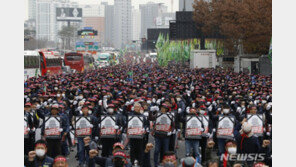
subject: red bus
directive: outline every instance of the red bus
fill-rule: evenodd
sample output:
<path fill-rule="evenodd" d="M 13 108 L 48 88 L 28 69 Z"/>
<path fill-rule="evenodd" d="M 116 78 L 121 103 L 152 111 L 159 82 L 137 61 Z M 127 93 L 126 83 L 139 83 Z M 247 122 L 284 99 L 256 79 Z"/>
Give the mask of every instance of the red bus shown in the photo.
<path fill-rule="evenodd" d="M 47 75 L 60 74 L 62 73 L 62 66 L 63 61 L 61 57 L 59 57 L 55 56 L 48 52 L 43 52 L 41 51 L 39 52 L 40 56 L 40 61 L 41 75 L 43 76 L 49 74 Z"/>
<path fill-rule="evenodd" d="M 83 72 L 84 70 L 84 61 L 83 54 L 75 52 L 69 52 L 71 53 L 66 53 L 64 57 L 65 66 L 69 66 L 72 69 L 74 69 L 79 72 Z"/>

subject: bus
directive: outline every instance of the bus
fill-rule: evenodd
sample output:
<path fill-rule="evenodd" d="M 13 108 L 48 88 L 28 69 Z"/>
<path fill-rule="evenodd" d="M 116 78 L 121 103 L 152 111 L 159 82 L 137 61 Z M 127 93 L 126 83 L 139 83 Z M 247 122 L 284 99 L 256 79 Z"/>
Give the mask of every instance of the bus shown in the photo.
<path fill-rule="evenodd" d="M 83 56 L 84 64 L 84 68 L 85 70 L 94 69 L 94 57 L 93 59 L 92 55 L 86 54 Z"/>
<path fill-rule="evenodd" d="M 111 55 L 110 53 L 100 53 L 98 56 L 97 60 L 96 61 L 96 65 L 99 67 L 104 67 L 109 65 L 109 62 Z"/>
<path fill-rule="evenodd" d="M 39 51 L 24 51 L 24 79 L 26 80 L 31 77 L 37 77 L 41 74 L 40 67 L 40 56 L 38 52 Z"/>
<path fill-rule="evenodd" d="M 70 67 L 70 68 L 75 70 L 79 72 L 83 72 L 84 70 L 84 59 L 83 54 L 75 52 L 69 52 L 71 53 L 66 53 L 64 57 L 64 59 L 65 65 Z"/>
<path fill-rule="evenodd" d="M 41 76 L 48 75 L 61 74 L 62 72 L 63 61 L 61 57 L 55 56 L 50 52 L 46 52 L 40 51 L 39 50 L 40 58 Z"/>

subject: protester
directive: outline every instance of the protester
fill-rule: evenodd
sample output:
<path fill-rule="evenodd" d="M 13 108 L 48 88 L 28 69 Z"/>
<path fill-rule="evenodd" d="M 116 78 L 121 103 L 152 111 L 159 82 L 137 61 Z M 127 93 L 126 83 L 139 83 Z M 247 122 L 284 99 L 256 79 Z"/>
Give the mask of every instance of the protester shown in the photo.
<path fill-rule="evenodd" d="M 25 130 L 24 147 L 24 155 L 27 155 L 29 151 L 33 149 L 34 147 L 35 136 L 34 135 L 35 128 L 34 123 L 34 118 L 35 118 L 32 112 L 31 107 L 31 102 L 30 104 L 29 102 L 25 104 L 24 111 Z"/>
<path fill-rule="evenodd" d="M 143 164 L 143 156 L 145 148 L 145 142 L 144 137 L 146 133 L 147 130 L 145 130 L 149 127 L 149 123 L 148 121 L 144 115 L 144 111 L 140 103 L 136 102 L 134 105 L 134 112 L 129 115 L 130 116 L 136 116 L 143 119 L 142 122 L 143 123 L 142 132 L 141 138 L 132 138 L 129 140 L 130 144 L 130 151 L 131 161 L 134 165 L 134 161 L 136 160 L 138 161 L 140 166 L 144 165 Z"/>
<path fill-rule="evenodd" d="M 161 154 L 161 149 L 164 153 L 167 152 L 169 149 L 169 143 L 170 137 L 172 134 L 172 129 L 174 129 L 174 123 L 171 119 L 168 124 L 168 127 L 163 129 L 162 128 L 163 125 L 158 125 L 161 127 L 159 128 L 156 127 L 154 130 L 155 147 L 154 156 L 154 165 L 157 166 L 159 162 L 158 163 L 159 155 L 161 160 L 163 156 L 163 154 Z M 163 103 L 165 104 L 162 104 L 160 112 L 162 113 L 160 114 L 167 114 L 168 110 L 169 109 L 167 104 Z M 156 115 L 154 116 L 155 124 L 157 124 L 158 120 L 159 118 L 160 120 L 159 122 L 161 123 L 161 119 L 160 116 Z"/>
<path fill-rule="evenodd" d="M 228 140 L 235 141 L 237 150 L 236 154 L 265 153 L 265 164 L 271 164 L 272 123 L 272 76 L 250 75 L 242 73 L 236 73 L 226 69 L 192 69 L 175 65 L 169 67 L 161 67 L 155 63 L 134 63 L 132 67 L 133 56 L 129 55 L 121 58 L 127 62 L 116 65 L 78 73 L 52 75 L 28 78 L 25 82 L 25 118 L 28 124 L 25 130 L 25 153 L 31 151 L 34 137 L 26 137 L 27 129 L 38 136 L 37 129 L 41 128 L 42 138 L 48 142 L 48 156 L 55 157 L 61 154 L 65 156 L 69 154 L 68 146 L 75 145 L 74 140 L 78 140 L 77 146 L 79 163 L 92 165 L 98 163 L 104 166 L 108 162 L 111 166 L 122 165 L 129 166 L 137 160 L 139 165 L 151 166 L 150 156 L 146 151 L 148 140 L 155 143 L 154 156 L 151 161 L 154 162 L 154 166 L 163 165 L 175 166 L 178 159 L 186 157 L 184 153 L 178 158 L 176 135 L 180 139 L 185 138 L 187 145 L 186 154 L 189 154 L 190 142 L 194 147 L 194 158 L 196 163 L 201 163 L 207 166 L 217 166 L 217 160 L 229 150 Z M 193 142 L 188 141 L 192 139 L 186 139 L 184 134 L 186 123 L 183 119 L 191 113 L 202 118 L 204 126 L 201 139 L 197 139 Z M 140 139 L 130 139 L 127 132 L 129 116 L 142 116 L 144 121 L 144 137 Z M 90 121 L 92 125 L 92 134 L 85 143 L 85 137 L 75 137 L 76 128 L 74 119 L 81 116 L 86 116 L 98 121 Z M 60 117 L 60 138 L 53 139 L 44 134 L 46 117 Z M 176 160 L 169 159 L 162 161 L 169 150 L 169 155 L 174 155 Z M 258 124 L 253 123 L 250 119 L 251 115 L 256 116 Z M 125 151 L 129 151 L 132 160 L 129 162 Z M 102 147 L 102 156 L 97 156 L 98 151 Z M 260 124 L 263 130 L 259 133 L 251 130 L 261 129 Z M 218 158 L 208 156 L 217 154 L 216 147 L 218 151 Z M 114 143 L 123 143 L 113 148 Z M 231 132 L 223 135 L 217 132 Z M 87 155 L 91 153 L 90 159 L 87 161 Z M 196 149 L 201 146 L 201 150 Z M 31 152 L 30 157 L 34 157 Z"/>
<path fill-rule="evenodd" d="M 54 160 L 53 167 L 68 167 L 68 163 L 66 158 L 63 156 L 57 156 Z"/>
<path fill-rule="evenodd" d="M 91 114 L 91 110 L 90 112 L 89 108 L 87 101 L 83 106 L 80 112 L 80 116 L 84 117 L 88 117 L 90 118 L 91 132 L 91 138 L 94 139 L 98 138 L 97 128 L 98 122 L 96 117 L 92 115 Z M 88 152 L 85 151 L 84 136 L 79 136 L 78 138 L 77 136 L 78 144 L 78 153 L 79 165 L 88 164 Z"/>
<path fill-rule="evenodd" d="M 35 142 L 35 147 L 34 151 L 30 151 L 26 157 L 25 155 L 25 159 L 24 164 L 26 167 L 33 167 L 46 166 L 46 165 L 50 167 L 53 165 L 54 160 L 50 157 L 46 155 L 47 151 L 47 145 L 46 141 L 42 140 L 39 140 Z"/>
<path fill-rule="evenodd" d="M 62 145 L 61 145 L 63 140 L 64 141 L 66 138 L 67 134 L 69 131 L 69 123 L 68 119 L 64 114 L 60 113 L 59 112 L 59 105 L 57 104 L 53 104 L 51 108 L 51 113 L 48 115 L 46 116 L 59 117 L 61 121 L 61 127 L 62 128 L 58 129 L 61 133 L 61 135 L 56 138 L 48 138 L 48 135 L 45 134 L 45 121 L 42 127 L 42 134 L 46 140 L 48 144 L 48 155 L 52 157 L 56 157 L 56 156 L 61 154 Z M 44 119 L 46 118 L 43 115 Z"/>
<path fill-rule="evenodd" d="M 174 152 L 170 151 L 166 152 L 165 153 L 160 166 L 165 167 L 177 167 L 177 160 L 175 155 Z"/>

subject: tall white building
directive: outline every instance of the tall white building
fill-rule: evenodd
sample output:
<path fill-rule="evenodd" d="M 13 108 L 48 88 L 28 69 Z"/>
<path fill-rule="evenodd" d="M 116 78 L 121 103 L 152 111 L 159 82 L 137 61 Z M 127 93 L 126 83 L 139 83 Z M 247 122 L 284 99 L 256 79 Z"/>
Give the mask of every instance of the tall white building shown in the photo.
<path fill-rule="evenodd" d="M 141 14 L 139 10 L 137 9 L 132 9 L 132 40 L 140 40 L 141 26 Z"/>
<path fill-rule="evenodd" d="M 169 23 L 171 20 L 175 20 L 175 13 L 161 13 L 156 19 L 156 28 L 169 28 Z"/>
<path fill-rule="evenodd" d="M 157 3 L 149 2 L 146 4 L 140 4 L 139 6 L 141 14 L 141 33 L 140 38 L 144 38 L 143 37 L 147 38 L 147 29 L 150 28 L 156 28 L 160 21 L 161 21 L 159 17 L 161 17 L 161 14 L 167 12 L 167 7 L 162 4 L 163 3 Z"/>
<path fill-rule="evenodd" d="M 115 48 L 125 48 L 127 44 L 131 43 L 132 33 L 131 34 L 132 27 L 131 29 L 132 21 L 132 9 L 131 0 L 114 0 L 114 22 L 113 20 L 114 26 L 114 32 L 113 43 Z"/>
<path fill-rule="evenodd" d="M 35 20 L 36 18 L 36 0 L 28 0 L 28 19 L 31 20 Z"/>
<path fill-rule="evenodd" d="M 103 5 L 93 4 L 89 4 L 91 5 L 85 5 L 81 6 L 83 11 L 83 17 L 104 17 L 105 13 L 105 6 Z"/>
<path fill-rule="evenodd" d="M 57 0 L 37 0 L 36 7 L 36 38 L 38 39 L 42 39 L 56 42 L 60 40 L 58 36 L 58 32 L 62 29 L 62 27 L 67 25 L 67 23 L 65 22 L 60 21 L 56 21 L 56 8 L 59 7 L 79 7 L 77 3 L 73 2 L 68 2 L 67 0 L 63 1 Z M 78 26 L 82 24 L 80 23 L 72 23 Z"/>
<path fill-rule="evenodd" d="M 109 5 L 106 3 L 104 3 L 105 7 L 105 32 L 104 36 L 105 40 L 104 40 L 105 42 L 105 46 L 109 46 L 110 48 L 110 46 L 114 47 L 113 41 L 114 37 L 113 38 L 114 34 L 114 5 Z"/>

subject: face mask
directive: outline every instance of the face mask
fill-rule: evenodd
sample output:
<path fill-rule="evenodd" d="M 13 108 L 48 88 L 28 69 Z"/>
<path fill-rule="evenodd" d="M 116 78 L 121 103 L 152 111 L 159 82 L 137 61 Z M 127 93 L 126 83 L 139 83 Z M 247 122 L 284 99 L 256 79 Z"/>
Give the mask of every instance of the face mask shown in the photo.
<path fill-rule="evenodd" d="M 58 94 L 57 93 L 57 97 L 60 97 L 62 95 Z"/>
<path fill-rule="evenodd" d="M 178 102 L 182 100 L 179 98 L 176 99 Z"/>
<path fill-rule="evenodd" d="M 237 150 L 237 148 L 235 147 L 232 147 L 228 148 L 228 153 L 231 154 L 236 154 Z"/>
<path fill-rule="evenodd" d="M 57 91 L 59 89 L 56 87 L 53 89 Z"/>
<path fill-rule="evenodd" d="M 65 98 L 65 94 L 61 94 L 63 95 L 61 96 Z"/>
<path fill-rule="evenodd" d="M 140 110 L 140 113 L 143 114 L 144 112 L 144 110 Z"/>
<path fill-rule="evenodd" d="M 155 97 L 154 99 L 153 97 L 152 102 L 155 103 L 156 101 Z"/>
<path fill-rule="evenodd" d="M 79 99 L 83 99 L 83 96 L 79 96 Z"/>
<path fill-rule="evenodd" d="M 163 166 L 166 167 L 175 167 L 174 163 L 170 162 L 166 162 L 166 164 L 165 162 Z"/>
<path fill-rule="evenodd" d="M 223 109 L 223 113 L 226 114 L 228 114 L 230 110 L 231 109 Z"/>
<path fill-rule="evenodd" d="M 200 114 L 203 114 L 201 115 L 205 114 L 205 110 L 200 110 Z"/>
<path fill-rule="evenodd" d="M 113 114 L 114 110 L 111 108 L 109 108 L 108 111 L 109 114 Z"/>
<path fill-rule="evenodd" d="M 45 150 L 41 149 L 36 149 L 35 151 L 37 156 L 39 157 L 43 157 L 45 154 Z"/>

